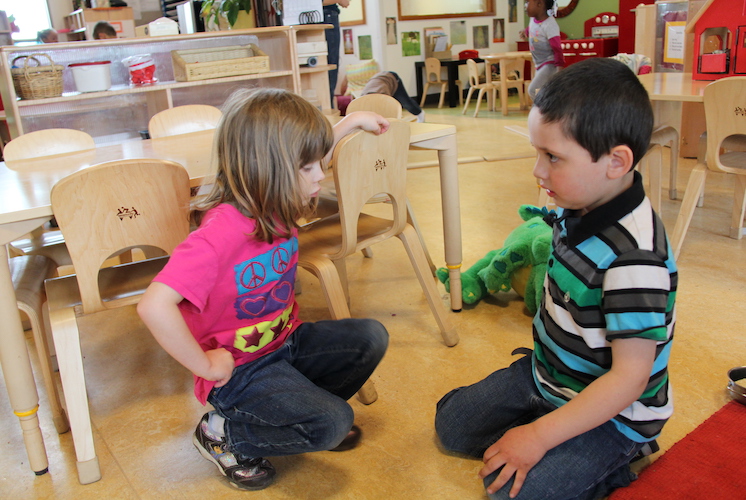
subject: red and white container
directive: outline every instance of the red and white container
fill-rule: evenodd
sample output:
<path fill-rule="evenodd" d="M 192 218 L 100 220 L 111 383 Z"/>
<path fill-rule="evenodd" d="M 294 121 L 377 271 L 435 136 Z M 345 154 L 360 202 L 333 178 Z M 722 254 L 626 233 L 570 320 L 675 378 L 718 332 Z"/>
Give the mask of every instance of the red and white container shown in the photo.
<path fill-rule="evenodd" d="M 152 84 L 156 83 L 158 81 L 155 75 L 156 66 L 152 56 L 148 54 L 142 54 L 125 58 L 121 61 L 129 68 L 130 81 L 130 85 L 137 86 Z"/>
<path fill-rule="evenodd" d="M 98 61 L 96 62 L 86 62 L 69 64 L 68 67 L 71 69 L 76 88 L 80 92 L 88 92 L 107 91 L 111 86 L 111 73 L 110 71 L 111 61 Z"/>

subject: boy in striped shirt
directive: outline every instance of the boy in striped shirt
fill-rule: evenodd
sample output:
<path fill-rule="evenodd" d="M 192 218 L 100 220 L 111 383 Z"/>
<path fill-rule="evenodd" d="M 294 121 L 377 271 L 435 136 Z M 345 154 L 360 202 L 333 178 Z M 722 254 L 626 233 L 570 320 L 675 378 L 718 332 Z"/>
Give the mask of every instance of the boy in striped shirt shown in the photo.
<path fill-rule="evenodd" d="M 636 479 L 628 463 L 657 437 L 673 410 L 667 367 L 674 331 L 677 270 L 662 222 L 645 196 L 641 176 L 633 169 L 648 148 L 654 118 L 647 93 L 632 71 L 619 61 L 598 58 L 577 63 L 557 73 L 539 93 L 528 118 L 529 135 L 537 154 L 533 175 L 561 209 L 547 221 L 553 226 L 553 242 L 541 307 L 533 321 L 534 352 L 473 385 L 455 389 L 440 399 L 436 416 L 436 430 L 445 448 L 483 458 L 484 466 L 479 474 L 491 499 L 598 499 Z"/>

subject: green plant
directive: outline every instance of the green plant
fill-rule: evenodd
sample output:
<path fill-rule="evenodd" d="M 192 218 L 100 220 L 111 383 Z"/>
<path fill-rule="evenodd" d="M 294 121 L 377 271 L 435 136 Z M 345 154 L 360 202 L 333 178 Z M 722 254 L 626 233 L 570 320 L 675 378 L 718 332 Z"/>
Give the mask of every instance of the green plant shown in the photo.
<path fill-rule="evenodd" d="M 206 22 L 212 19 L 215 24 L 219 24 L 219 16 L 224 15 L 227 19 L 230 25 L 233 26 L 238 18 L 239 11 L 243 11 L 250 12 L 252 8 L 252 0 L 204 0 L 201 9 L 201 14 L 205 19 Z"/>

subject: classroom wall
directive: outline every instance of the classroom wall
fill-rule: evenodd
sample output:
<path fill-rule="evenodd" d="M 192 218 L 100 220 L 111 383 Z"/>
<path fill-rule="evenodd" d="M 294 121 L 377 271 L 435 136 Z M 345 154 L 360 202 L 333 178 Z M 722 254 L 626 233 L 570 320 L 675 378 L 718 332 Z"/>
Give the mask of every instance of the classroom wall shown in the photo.
<path fill-rule="evenodd" d="M 366 0 L 366 24 L 346 27 L 352 29 L 355 54 L 349 55 L 341 53 L 340 72 L 344 75 L 344 66 L 359 62 L 358 36 L 370 35 L 372 40 L 373 56 L 383 70 L 395 71 L 399 74 L 410 95 L 416 95 L 416 79 L 414 63 L 425 59 L 424 50 L 423 29 L 430 27 L 442 27 L 450 37 L 451 21 L 465 21 L 466 29 L 466 43 L 452 46 L 451 51 L 456 58 L 460 51 L 473 48 L 473 27 L 487 25 L 489 34 L 489 48 L 479 50 L 483 53 L 498 52 L 516 50 L 516 43 L 519 39 L 518 34 L 525 26 L 523 14 L 523 2 L 518 0 L 517 11 L 517 21 L 512 23 L 508 22 L 508 0 L 496 0 L 496 16 L 418 20 L 414 21 L 404 21 L 398 20 L 397 0 Z M 417 56 L 403 56 L 401 42 L 402 32 L 420 32 L 421 54 Z M 393 45 L 386 45 L 386 17 L 397 17 L 397 44 Z M 493 19 L 505 19 L 505 42 L 499 43 L 493 42 Z M 460 80 L 467 81 L 465 66 Z"/>
<path fill-rule="evenodd" d="M 619 13 L 619 0 L 580 0 L 572 14 L 557 20 L 561 31 L 567 34 L 568 38 L 584 38 L 584 24 L 586 20 L 602 12 L 612 12 Z"/>

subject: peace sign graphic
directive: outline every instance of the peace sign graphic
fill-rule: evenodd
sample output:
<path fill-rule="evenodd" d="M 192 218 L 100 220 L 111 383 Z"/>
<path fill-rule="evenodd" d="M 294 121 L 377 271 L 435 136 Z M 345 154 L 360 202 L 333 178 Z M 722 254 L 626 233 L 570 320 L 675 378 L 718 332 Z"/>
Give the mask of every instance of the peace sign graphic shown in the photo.
<path fill-rule="evenodd" d="M 287 249 L 283 247 L 277 247 L 272 254 L 272 267 L 275 272 L 279 274 L 283 274 L 289 267 L 290 255 Z"/>
<path fill-rule="evenodd" d="M 241 284 L 249 290 L 255 289 L 261 286 L 264 282 L 266 275 L 266 270 L 264 266 L 257 262 L 251 262 L 243 269 L 240 278 Z"/>

